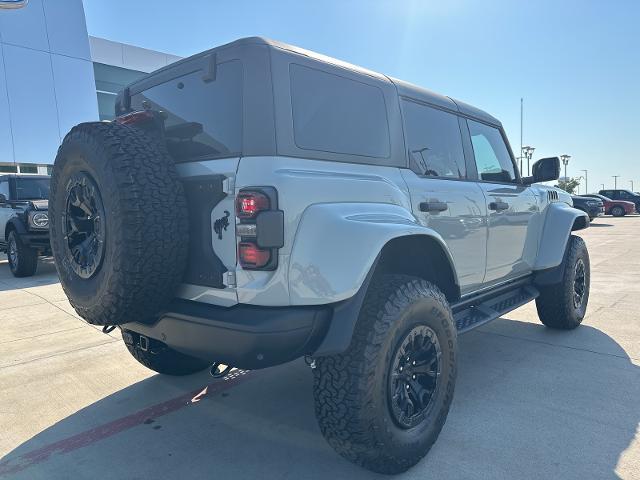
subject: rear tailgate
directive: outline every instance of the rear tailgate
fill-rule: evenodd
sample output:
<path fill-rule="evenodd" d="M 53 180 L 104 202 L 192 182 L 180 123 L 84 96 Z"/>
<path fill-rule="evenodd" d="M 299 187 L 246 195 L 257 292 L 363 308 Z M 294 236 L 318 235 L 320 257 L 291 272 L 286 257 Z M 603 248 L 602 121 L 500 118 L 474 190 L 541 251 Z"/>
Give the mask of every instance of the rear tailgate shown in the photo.
<path fill-rule="evenodd" d="M 189 216 L 189 257 L 187 270 L 184 279 L 184 283 L 215 288 L 225 288 L 228 283 L 233 283 L 233 277 L 229 278 L 226 274 L 235 270 L 236 258 L 235 218 L 234 207 L 233 180 L 238 159 L 225 159 L 192 164 L 184 164 L 177 166 L 182 177 L 188 204 Z M 224 167 L 229 167 L 232 171 L 223 172 Z"/>

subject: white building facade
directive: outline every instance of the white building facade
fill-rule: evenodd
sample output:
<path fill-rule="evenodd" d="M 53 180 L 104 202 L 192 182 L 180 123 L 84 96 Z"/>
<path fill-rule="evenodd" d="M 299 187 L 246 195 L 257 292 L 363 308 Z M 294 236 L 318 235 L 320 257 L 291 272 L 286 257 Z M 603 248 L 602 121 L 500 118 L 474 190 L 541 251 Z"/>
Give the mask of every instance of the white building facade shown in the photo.
<path fill-rule="evenodd" d="M 174 61 L 179 57 L 88 36 L 82 0 L 30 0 L 23 8 L 0 9 L 0 172 L 47 173 L 63 137 L 75 125 L 81 122 L 112 119 L 115 95 L 120 88 L 144 74 Z"/>

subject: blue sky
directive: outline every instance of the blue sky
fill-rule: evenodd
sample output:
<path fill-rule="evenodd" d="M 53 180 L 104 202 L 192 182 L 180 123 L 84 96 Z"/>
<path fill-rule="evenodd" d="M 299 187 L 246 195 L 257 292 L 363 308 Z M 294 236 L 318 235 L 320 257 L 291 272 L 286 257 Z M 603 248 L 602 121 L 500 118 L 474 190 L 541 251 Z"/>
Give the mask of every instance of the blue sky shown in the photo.
<path fill-rule="evenodd" d="M 572 155 L 568 172 L 570 176 L 582 175 L 581 168 L 589 170 L 589 191 L 613 186 L 611 175 L 621 175 L 617 188 L 630 188 L 629 180 L 634 180 L 635 191 L 640 189 L 640 1 L 552 0 L 521 1 L 515 0 L 237 0 L 233 1 L 199 0 L 180 2 L 165 0 L 84 0 L 89 34 L 170 53 L 185 56 L 246 36 L 262 35 L 345 60 L 414 83 L 481 107 L 502 120 L 515 152 L 520 148 L 520 96 L 525 98 L 524 143 L 536 146 L 534 159 L 566 153 Z"/>

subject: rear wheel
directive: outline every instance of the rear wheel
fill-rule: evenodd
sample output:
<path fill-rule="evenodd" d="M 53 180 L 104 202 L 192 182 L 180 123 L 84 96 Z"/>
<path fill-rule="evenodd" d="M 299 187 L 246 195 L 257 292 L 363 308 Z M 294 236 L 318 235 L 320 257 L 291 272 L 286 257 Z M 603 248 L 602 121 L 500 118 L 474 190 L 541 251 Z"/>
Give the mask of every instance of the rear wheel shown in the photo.
<path fill-rule="evenodd" d="M 623 207 L 619 206 L 614 206 L 611 210 L 611 212 L 612 216 L 616 217 L 620 217 L 625 215 L 625 211 Z"/>
<path fill-rule="evenodd" d="M 351 461 L 375 472 L 391 474 L 405 471 L 417 463 L 429 450 L 437 438 L 445 422 L 453 396 L 456 374 L 456 332 L 450 307 L 441 291 L 435 286 L 418 278 L 402 275 L 383 275 L 373 281 L 367 293 L 349 349 L 344 354 L 317 358 L 314 373 L 314 392 L 316 416 L 323 434 L 331 446 L 340 454 Z"/>
<path fill-rule="evenodd" d="M 16 231 L 12 230 L 9 234 L 8 240 L 7 255 L 11 272 L 16 277 L 26 277 L 33 276 L 37 270 L 38 256 L 38 251 L 28 246 L 24 245 Z"/>
<path fill-rule="evenodd" d="M 170 348 L 161 342 L 147 338 L 144 348 L 141 344 L 140 335 L 123 330 L 122 335 L 126 346 L 131 355 L 140 363 L 146 367 L 161 374 L 176 376 L 183 376 L 192 374 L 203 370 L 209 367 L 210 363 L 181 353 Z"/>
<path fill-rule="evenodd" d="M 588 251 L 582 238 L 572 235 L 569 240 L 570 243 L 568 247 L 563 277 L 560 283 L 541 288 L 541 294 L 536 300 L 536 305 L 539 317 L 543 324 L 550 328 L 563 329 L 574 329 L 580 325 L 586 313 L 590 288 L 590 265 Z"/>

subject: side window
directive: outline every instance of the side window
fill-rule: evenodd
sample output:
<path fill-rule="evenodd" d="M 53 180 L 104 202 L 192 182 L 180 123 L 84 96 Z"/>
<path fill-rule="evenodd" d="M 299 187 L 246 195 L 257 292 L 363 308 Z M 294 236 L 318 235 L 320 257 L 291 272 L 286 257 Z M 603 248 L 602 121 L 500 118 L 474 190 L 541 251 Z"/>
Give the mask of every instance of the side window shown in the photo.
<path fill-rule="evenodd" d="M 9 188 L 9 182 L 6 180 L 0 180 L 0 194 L 2 194 L 8 199 L 10 199 Z"/>
<path fill-rule="evenodd" d="M 620 198 L 625 199 L 631 199 L 635 197 L 629 192 L 624 190 L 619 192 L 620 196 Z"/>
<path fill-rule="evenodd" d="M 377 87 L 334 74 L 296 64 L 290 64 L 291 96 L 294 133 L 294 139 L 298 148 L 332 153 L 356 155 L 379 158 L 388 158 L 390 154 L 390 141 L 386 107 L 382 91 Z"/>
<path fill-rule="evenodd" d="M 461 134 L 458 121 L 458 117 L 452 114 L 407 100 L 403 100 L 402 106 L 405 128 L 405 134 L 409 158 L 413 169 L 424 175 L 441 177 L 466 178 L 466 169 Z"/>
<path fill-rule="evenodd" d="M 478 174 L 481 180 L 493 182 L 514 182 L 516 179 L 515 169 L 508 150 L 500 132 L 497 128 L 486 125 L 468 119 L 468 123 Z"/>

